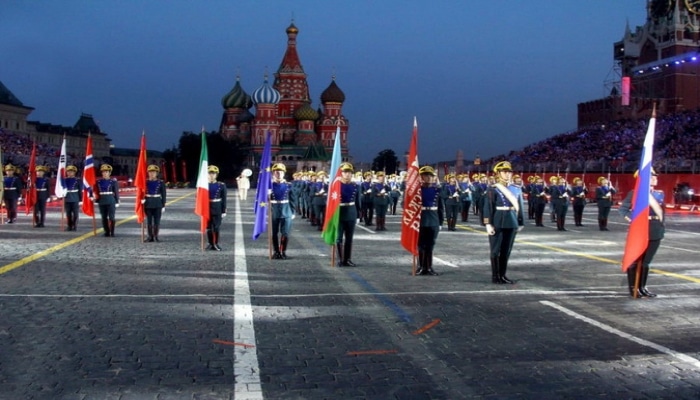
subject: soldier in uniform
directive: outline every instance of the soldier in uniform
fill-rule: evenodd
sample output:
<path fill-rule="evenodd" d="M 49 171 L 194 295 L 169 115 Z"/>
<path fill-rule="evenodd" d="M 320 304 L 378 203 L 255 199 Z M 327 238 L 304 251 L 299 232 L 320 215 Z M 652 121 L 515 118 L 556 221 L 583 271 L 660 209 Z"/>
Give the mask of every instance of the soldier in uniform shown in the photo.
<path fill-rule="evenodd" d="M 444 207 L 441 195 L 441 188 L 435 183 L 436 173 L 433 167 L 427 165 L 419 168 L 419 174 L 422 180 L 421 191 L 421 198 L 422 202 L 421 211 L 421 217 L 418 238 L 418 268 L 415 275 L 428 275 L 435 276 L 439 274 L 432 269 L 433 259 L 433 252 L 441 225 L 444 221 Z"/>
<path fill-rule="evenodd" d="M 94 192 L 95 197 L 100 211 L 105 237 L 111 237 L 115 236 L 114 230 L 115 226 L 115 216 L 116 208 L 119 207 L 119 191 L 118 182 L 111 178 L 112 166 L 108 164 L 102 164 L 100 168 L 102 177 L 97 179 Z"/>
<path fill-rule="evenodd" d="M 549 206 L 551 218 L 551 222 L 554 223 L 556 222 L 556 214 L 554 202 L 553 198 L 551 196 L 551 189 L 555 186 L 557 185 L 559 178 L 558 176 L 554 175 L 549 178 L 549 186 L 546 187 L 547 194 L 550 196 L 550 206 Z"/>
<path fill-rule="evenodd" d="M 313 204 L 313 199 L 316 186 L 318 179 L 317 175 L 315 171 L 309 171 L 308 173 L 309 181 L 308 181 L 304 195 L 306 196 L 307 200 L 306 200 L 308 208 L 307 217 L 308 215 L 310 226 L 317 226 L 318 222 L 317 218 Z"/>
<path fill-rule="evenodd" d="M 372 172 L 368 171 L 364 173 L 364 180 L 360 185 L 362 205 L 362 215 L 361 219 L 364 220 L 365 226 L 373 226 L 373 215 L 374 207 L 372 197 Z"/>
<path fill-rule="evenodd" d="M 665 233 L 664 220 L 665 214 L 664 195 L 663 191 L 653 190 L 658 183 L 658 178 L 656 173 L 652 167 L 650 180 L 649 215 L 649 234 L 648 243 L 645 253 L 641 256 L 642 266 L 640 284 L 637 297 L 656 297 L 657 295 L 649 291 L 646 286 L 650 265 L 660 245 Z M 632 203 L 634 191 L 630 191 L 621 204 L 619 208 L 619 213 L 629 222 L 631 221 L 632 211 Z M 637 259 L 627 270 L 628 283 L 630 295 L 634 296 L 634 290 L 638 261 Z M 633 177 L 637 177 L 639 171 L 636 171 Z"/>
<path fill-rule="evenodd" d="M 401 196 L 401 183 L 399 182 L 399 178 L 395 175 L 391 175 L 389 181 L 389 185 L 391 189 L 390 196 L 390 209 L 391 215 L 396 215 L 397 207 L 399 200 Z"/>
<path fill-rule="evenodd" d="M 386 216 L 389 205 L 391 188 L 385 181 L 385 173 L 381 171 L 376 173 L 376 182 L 371 185 L 371 195 L 376 217 L 376 226 L 375 231 L 386 231 Z"/>
<path fill-rule="evenodd" d="M 353 181 L 353 173 L 354 169 L 351 163 L 345 162 L 340 165 L 341 175 L 338 231 L 336 243 L 336 247 L 338 256 L 338 266 L 356 267 L 356 264 L 351 260 L 354 231 L 361 209 L 361 198 L 359 192 L 359 185 Z"/>
<path fill-rule="evenodd" d="M 472 185 L 473 189 L 472 193 L 472 197 L 473 215 L 478 217 L 480 209 L 479 211 L 481 197 L 483 192 L 482 187 L 480 183 L 480 174 L 474 173 L 472 176 Z"/>
<path fill-rule="evenodd" d="M 573 201 L 574 218 L 575 222 L 575 226 L 579 227 L 583 227 L 582 221 L 583 213 L 586 203 L 586 198 L 588 191 L 584 184 L 583 180 L 577 177 L 573 179 L 574 186 L 571 189 Z"/>
<path fill-rule="evenodd" d="M 46 212 L 46 204 L 49 197 L 49 180 L 44 175 L 47 170 L 46 166 L 40 165 L 36 167 L 36 172 L 37 176 L 34 183 L 36 188 L 37 197 L 33 212 L 35 227 L 39 228 L 44 227 Z"/>
<path fill-rule="evenodd" d="M 286 166 L 281 163 L 277 163 L 272 166 L 272 187 L 270 197 L 272 227 L 273 259 L 287 259 L 286 252 L 294 214 L 295 205 L 291 196 L 291 185 L 284 180 L 286 170 Z"/>
<path fill-rule="evenodd" d="M 166 187 L 163 181 L 157 178 L 160 171 L 159 165 L 149 165 L 147 168 L 148 178 L 146 182 L 146 192 L 143 200 L 144 208 L 147 219 L 148 236 L 145 242 L 159 242 L 159 229 L 162 213 L 165 209 L 166 199 Z"/>
<path fill-rule="evenodd" d="M 543 222 L 543 216 L 544 212 L 547 202 L 547 189 L 544 182 L 544 179 L 538 176 L 535 176 L 534 183 L 530 188 L 529 196 L 532 200 L 533 204 L 534 217 L 535 221 L 537 227 L 544 227 Z"/>
<path fill-rule="evenodd" d="M 325 214 L 328 189 L 328 185 L 325 179 L 326 175 L 325 171 L 319 171 L 316 173 L 317 181 L 310 186 L 312 200 L 311 200 L 315 222 L 318 231 L 322 231 L 325 218 Z"/>
<path fill-rule="evenodd" d="M 293 179 L 291 183 L 291 196 L 295 203 L 301 205 L 300 197 L 303 184 L 302 177 L 302 172 L 296 172 L 292 175 Z M 295 214 L 301 215 L 301 207 L 297 207 Z"/>
<path fill-rule="evenodd" d="M 66 213 L 67 224 L 66 231 L 73 231 L 77 230 L 77 224 L 80 210 L 79 208 L 82 202 L 83 191 L 83 184 L 82 179 L 76 178 L 77 167 L 70 165 L 66 167 L 66 177 L 64 181 L 66 192 L 64 199 L 64 209 Z"/>
<path fill-rule="evenodd" d="M 457 215 L 459 215 L 461 203 L 460 198 L 461 191 L 455 176 L 452 174 L 445 175 L 445 182 L 441 188 L 441 198 L 444 203 L 448 227 L 448 231 L 456 231 L 456 225 Z"/>
<path fill-rule="evenodd" d="M 227 189 L 225 184 L 217 180 L 219 169 L 216 165 L 208 165 L 208 181 L 209 203 L 209 218 L 207 226 L 207 230 L 208 246 L 206 250 L 223 251 L 219 244 L 220 234 L 220 229 L 223 219 L 226 215 L 227 211 Z"/>
<path fill-rule="evenodd" d="M 3 198 L 7 212 L 8 224 L 14 223 L 17 217 L 17 204 L 20 197 L 23 186 L 21 179 L 15 176 L 16 167 L 11 164 L 7 164 L 4 169 L 6 175 L 4 179 L 4 185 Z"/>
<path fill-rule="evenodd" d="M 554 206 L 554 211 L 556 216 L 557 230 L 560 231 L 566 231 L 565 227 L 565 220 L 571 195 L 571 191 L 567 184 L 566 180 L 562 177 L 559 177 L 556 185 L 550 187 L 550 194 L 552 202 Z"/>
<path fill-rule="evenodd" d="M 607 225 L 608 221 L 608 217 L 613 203 L 612 199 L 616 192 L 616 191 L 605 177 L 602 176 L 598 178 L 597 182 L 599 186 L 596 189 L 596 202 L 598 209 L 598 223 L 600 231 L 608 231 Z"/>
<path fill-rule="evenodd" d="M 533 185 L 535 184 L 536 179 L 536 175 L 531 175 L 527 177 L 528 184 L 524 188 L 524 192 L 528 194 L 528 219 L 530 220 L 535 219 L 535 211 L 534 198 L 531 194 Z"/>
<path fill-rule="evenodd" d="M 512 175 L 511 164 L 507 161 L 501 161 L 494 166 L 497 182 L 487 190 L 484 196 L 482 220 L 489 237 L 492 278 L 492 283 L 499 284 L 511 284 L 515 282 L 506 277 L 508 261 L 517 232 L 524 226 L 523 208 L 524 204 L 520 194 L 510 183 Z"/>
<path fill-rule="evenodd" d="M 468 222 L 469 212 L 472 202 L 472 186 L 468 174 L 464 174 L 460 176 L 459 182 L 460 190 L 461 214 L 461 222 Z"/>

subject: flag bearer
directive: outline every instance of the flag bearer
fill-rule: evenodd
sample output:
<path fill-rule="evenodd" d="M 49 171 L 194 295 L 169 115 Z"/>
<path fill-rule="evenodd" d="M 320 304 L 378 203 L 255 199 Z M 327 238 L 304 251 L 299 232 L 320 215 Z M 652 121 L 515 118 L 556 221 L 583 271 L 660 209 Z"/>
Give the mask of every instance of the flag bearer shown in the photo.
<path fill-rule="evenodd" d="M 111 237 L 115 236 L 114 230 L 115 226 L 115 216 L 116 208 L 119 207 L 119 186 L 116 180 L 111 178 L 112 166 L 108 164 L 102 164 L 100 170 L 102 177 L 96 180 L 96 185 L 94 193 L 100 211 L 105 237 Z"/>
<path fill-rule="evenodd" d="M 270 195 L 271 214 L 272 224 L 273 259 L 287 259 L 286 252 L 296 205 L 291 194 L 291 184 L 285 181 L 286 166 L 281 163 L 277 163 L 272 166 L 272 187 Z"/>
<path fill-rule="evenodd" d="M 66 177 L 64 181 L 65 182 L 66 194 L 64 198 L 64 209 L 66 213 L 67 224 L 66 231 L 73 231 L 77 230 L 77 224 L 83 193 L 82 194 L 83 186 L 82 179 L 76 178 L 77 167 L 73 165 L 68 165 L 66 168 Z"/>
<path fill-rule="evenodd" d="M 358 217 L 361 211 L 361 198 L 359 192 L 359 185 L 353 181 L 353 175 L 354 167 L 349 162 L 345 162 L 340 165 L 341 175 L 338 232 L 336 241 L 336 245 L 338 256 L 338 266 L 356 267 L 356 265 L 351 259 L 354 232 Z"/>
<path fill-rule="evenodd" d="M 208 171 L 209 211 L 209 219 L 207 227 L 207 236 L 209 245 L 206 250 L 222 251 L 222 249 L 219 245 L 220 227 L 223 219 L 226 215 L 227 209 L 227 192 L 226 185 L 222 182 L 216 180 L 219 173 L 219 168 L 214 165 L 208 165 Z"/>
<path fill-rule="evenodd" d="M 4 169 L 6 175 L 4 179 L 4 185 L 3 198 L 7 212 L 8 224 L 14 223 L 17 217 L 17 205 L 20 198 L 23 187 L 21 179 L 15 176 L 16 167 L 11 164 L 7 164 Z"/>
<path fill-rule="evenodd" d="M 49 197 L 49 180 L 44 175 L 47 170 L 46 166 L 40 165 L 36 167 L 36 172 L 37 176 L 35 182 L 37 196 L 33 211 L 34 217 L 35 227 L 39 228 L 44 227 L 46 212 L 46 204 Z"/>
<path fill-rule="evenodd" d="M 421 193 L 422 206 L 421 209 L 421 216 L 418 239 L 418 269 L 415 275 L 430 275 L 435 276 L 439 274 L 432 269 L 433 257 L 433 252 L 437 237 L 441 226 L 444 221 L 444 211 L 443 202 L 441 197 L 441 189 L 435 182 L 436 174 L 434 168 L 430 166 L 424 166 L 419 169 L 419 174 L 422 180 Z"/>
<path fill-rule="evenodd" d="M 385 172 L 379 171 L 376 175 L 376 182 L 371 185 L 371 196 L 376 218 L 376 226 L 375 231 L 386 231 L 386 215 L 389 207 L 391 188 L 385 181 Z"/>
<path fill-rule="evenodd" d="M 144 208 L 147 219 L 148 236 L 146 242 L 159 242 L 159 229 L 162 213 L 165 209 L 166 199 L 166 187 L 163 181 L 157 178 L 160 171 L 160 167 L 152 164 L 147 167 L 148 178 L 146 182 L 146 189 L 145 198 L 142 200 L 144 204 Z"/>

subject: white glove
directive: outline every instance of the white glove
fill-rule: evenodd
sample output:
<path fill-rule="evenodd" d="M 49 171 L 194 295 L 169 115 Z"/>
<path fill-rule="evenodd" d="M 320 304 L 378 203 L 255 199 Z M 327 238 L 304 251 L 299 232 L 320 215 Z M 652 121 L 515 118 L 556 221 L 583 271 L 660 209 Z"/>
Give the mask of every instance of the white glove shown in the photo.
<path fill-rule="evenodd" d="M 439 231 L 442 231 L 442 227 L 443 228 L 440 224 L 439 229 Z"/>
<path fill-rule="evenodd" d="M 291 218 L 293 221 L 296 217 L 295 213 L 294 215 L 293 213 Z"/>
<path fill-rule="evenodd" d="M 222 218 L 226 217 L 226 213 L 222 213 Z"/>
<path fill-rule="evenodd" d="M 79 206 L 82 206 L 83 204 L 82 200 L 80 203 L 79 201 Z"/>
<path fill-rule="evenodd" d="M 490 235 L 494 235 L 496 232 L 495 233 L 495 229 L 492 224 L 487 224 L 486 226 L 486 230 L 489 236 Z"/>
<path fill-rule="evenodd" d="M 517 232 L 521 232 L 524 228 L 524 226 L 520 226 L 517 228 Z"/>
<path fill-rule="evenodd" d="M 120 204 L 118 203 L 116 203 L 115 206 L 115 208 L 119 208 Z"/>
<path fill-rule="evenodd" d="M 161 210 L 161 213 L 165 213 L 165 208 L 164 206 Z"/>
<path fill-rule="evenodd" d="M 141 204 L 145 204 L 146 200 L 145 199 L 141 199 L 140 203 L 141 201 Z"/>

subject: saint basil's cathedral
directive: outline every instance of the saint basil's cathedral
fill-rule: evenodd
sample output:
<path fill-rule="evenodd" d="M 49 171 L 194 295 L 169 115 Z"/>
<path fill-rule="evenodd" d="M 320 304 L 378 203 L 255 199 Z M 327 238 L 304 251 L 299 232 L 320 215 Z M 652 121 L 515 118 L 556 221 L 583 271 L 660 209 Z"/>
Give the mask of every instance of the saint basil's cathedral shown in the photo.
<path fill-rule="evenodd" d="M 293 23 L 286 29 L 287 39 L 287 48 L 279 68 L 274 74 L 274 82 L 270 85 L 266 74 L 263 84 L 249 95 L 242 87 L 238 76 L 232 90 L 222 98 L 223 114 L 220 129 L 221 135 L 228 140 L 239 139 L 243 147 L 251 152 L 247 167 L 256 169 L 259 165 L 267 134 L 271 132 L 271 151 L 273 163 L 281 162 L 285 164 L 288 172 L 313 170 L 328 170 L 332 154 L 337 128 L 340 127 L 341 149 L 343 162 L 348 160 L 347 134 L 349 127 L 348 121 L 342 113 L 342 106 L 345 100 L 345 95 L 335 82 L 335 76 L 320 97 L 321 107 L 316 110 L 311 106 L 311 98 L 305 72 L 297 52 L 297 41 L 298 29 Z M 254 115 L 250 110 L 254 106 Z"/>

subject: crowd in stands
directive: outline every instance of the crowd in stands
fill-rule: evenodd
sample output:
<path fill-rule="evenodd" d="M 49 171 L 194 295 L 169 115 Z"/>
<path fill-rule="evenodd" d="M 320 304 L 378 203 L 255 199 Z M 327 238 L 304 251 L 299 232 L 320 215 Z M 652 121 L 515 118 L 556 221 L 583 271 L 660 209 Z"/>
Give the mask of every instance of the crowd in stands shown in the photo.
<path fill-rule="evenodd" d="M 625 172 L 637 169 L 649 119 L 623 120 L 605 124 L 600 124 L 557 135 L 507 154 L 496 156 L 484 162 L 489 165 L 500 160 L 510 160 L 517 170 L 528 171 L 553 170 Z M 700 172 L 700 110 L 694 110 L 665 115 L 657 118 L 656 125 L 653 162 L 654 167 L 665 172 Z"/>
<path fill-rule="evenodd" d="M 12 131 L 3 128 L 0 132 L 0 144 L 2 152 L 2 164 L 5 165 L 9 163 L 18 167 L 23 171 L 26 171 L 30 160 L 33 142 L 26 134 L 22 134 Z M 37 165 L 47 165 L 51 170 L 57 167 L 60 154 L 60 149 L 49 146 L 45 144 L 37 143 L 36 152 L 37 156 L 36 161 Z"/>

